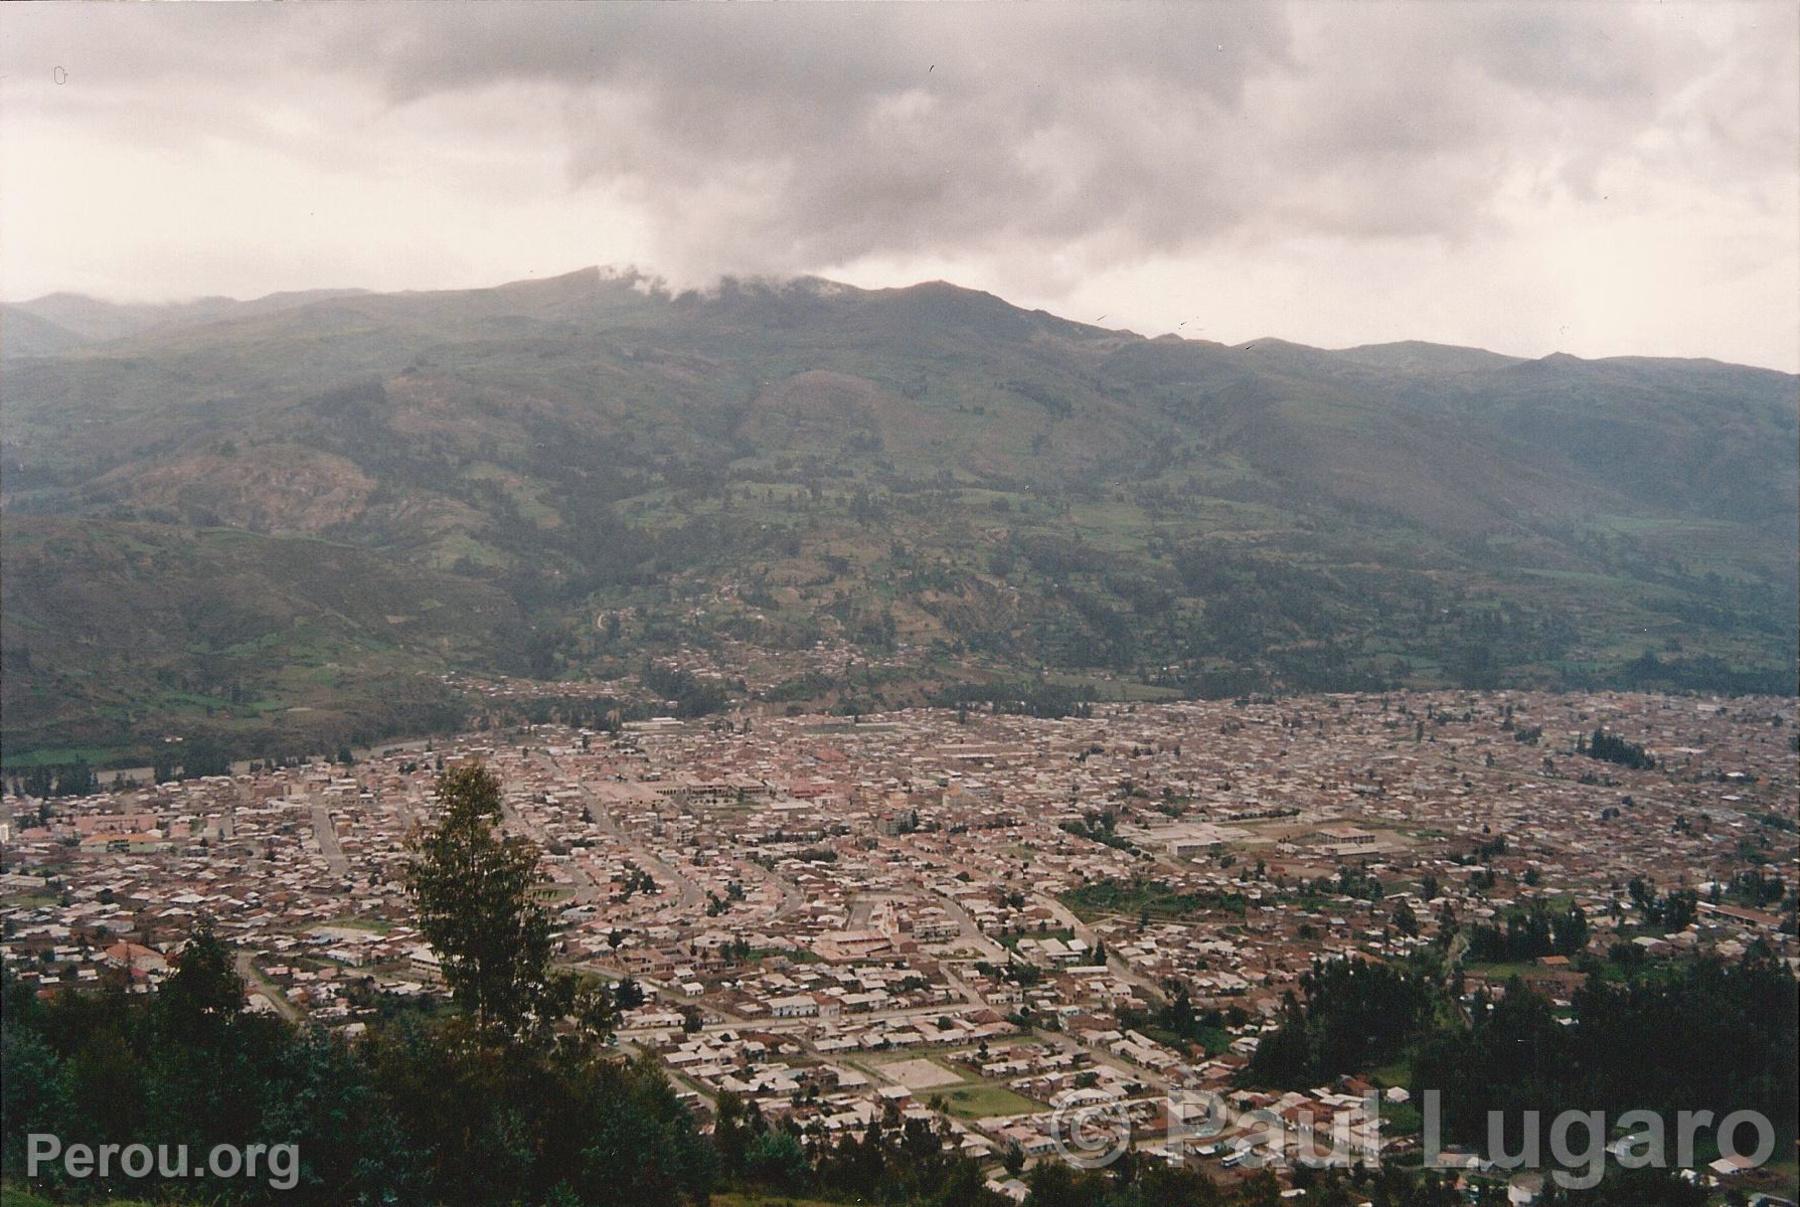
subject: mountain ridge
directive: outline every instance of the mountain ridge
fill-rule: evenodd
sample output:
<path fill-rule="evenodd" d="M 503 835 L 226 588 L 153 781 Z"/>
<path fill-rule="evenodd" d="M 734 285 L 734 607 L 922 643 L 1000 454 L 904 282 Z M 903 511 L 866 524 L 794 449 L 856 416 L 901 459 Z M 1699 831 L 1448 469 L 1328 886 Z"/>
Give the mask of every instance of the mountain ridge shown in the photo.
<path fill-rule="evenodd" d="M 528 277 L 481 286 L 381 291 L 360 287 L 322 287 L 276 291 L 246 300 L 219 294 L 159 302 L 121 302 L 66 289 L 18 301 L 0 302 L 0 317 L 22 314 L 67 328 L 92 343 L 121 336 L 99 336 L 78 329 L 92 324 L 57 322 L 70 306 L 122 316 L 100 322 L 121 327 L 123 336 L 158 327 L 203 325 L 226 318 L 298 308 L 315 302 L 346 298 L 436 299 L 529 293 L 538 288 L 564 292 L 575 286 L 622 285 L 673 300 L 716 300 L 720 288 L 776 292 L 797 287 L 818 288 L 831 294 L 890 295 L 935 291 L 999 304 L 1009 311 L 1050 320 L 1087 331 L 1147 341 L 1175 340 L 1185 344 L 1241 349 L 1270 345 L 1329 355 L 1362 358 L 1385 353 L 1417 352 L 1427 356 L 1462 357 L 1516 364 L 1543 361 L 1712 365 L 1763 372 L 1798 381 L 1800 376 L 1784 370 L 1703 356 L 1664 357 L 1630 352 L 1588 357 L 1557 350 L 1535 356 L 1501 352 L 1483 347 L 1405 338 L 1332 348 L 1267 334 L 1228 345 L 1171 331 L 1149 336 L 1130 328 L 1101 327 L 1041 308 L 1025 309 L 996 294 L 936 278 L 907 285 L 866 288 L 812 275 L 785 277 L 722 277 L 709 288 L 672 289 L 660 279 L 631 267 L 588 265 L 562 273 Z M 153 322 L 123 316 L 158 315 Z"/>
<path fill-rule="evenodd" d="M 0 390 L 0 535 L 56 571 L 5 577 L 5 655 L 30 654 L 27 671 L 6 675 L 8 751 L 67 745 L 58 731 L 90 733 L 93 748 L 139 745 L 153 725 L 215 729 L 250 744 L 285 740 L 273 708 L 247 718 L 208 699 L 323 700 L 284 676 L 290 652 L 367 650 L 380 675 L 341 684 L 348 697 L 380 700 L 380 681 L 462 672 L 634 676 L 649 658 L 724 663 L 756 692 L 790 679 L 796 652 L 822 640 L 885 668 L 860 689 L 870 702 L 926 699 L 954 684 L 1040 677 L 1166 693 L 1419 685 L 1664 685 L 1792 691 L 1796 585 L 1796 378 L 1773 370 L 1671 358 L 1526 358 L 1410 340 L 1331 351 L 1272 339 L 1231 346 L 1085 325 L 942 282 L 871 291 L 817 279 L 720 282 L 716 290 L 671 292 L 641 274 L 592 269 L 483 289 L 388 294 L 334 291 L 158 323 L 47 355 L 10 357 Z M 292 540 L 323 540 L 366 552 L 333 563 L 381 597 L 403 582 L 443 596 L 508 599 L 507 620 L 444 640 L 370 613 L 318 613 L 327 637 L 289 642 L 292 608 L 267 600 L 258 659 L 190 623 L 133 632 L 143 664 L 117 658 L 102 630 L 73 645 L 56 636 L 102 595 L 208 601 L 143 558 L 81 557 L 83 533 L 105 550 L 188 542 L 209 531 L 210 574 L 286 583 Z M 221 582 L 219 607 L 251 616 L 256 599 Z M 60 573 L 87 585 L 68 602 L 46 585 Z M 616 635 L 596 636 L 594 616 L 625 616 Z M 379 710 L 357 712 L 358 735 L 381 729 Z"/>

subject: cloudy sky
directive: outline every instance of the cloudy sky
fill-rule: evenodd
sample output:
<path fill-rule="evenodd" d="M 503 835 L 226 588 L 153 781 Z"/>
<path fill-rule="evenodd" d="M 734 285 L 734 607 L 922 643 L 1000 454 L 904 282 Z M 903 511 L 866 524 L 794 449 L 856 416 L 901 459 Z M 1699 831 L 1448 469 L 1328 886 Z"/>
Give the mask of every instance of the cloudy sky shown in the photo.
<path fill-rule="evenodd" d="M 598 264 L 635 265 L 683 286 L 734 274 L 817 274 L 872 287 L 941 277 L 1085 321 L 1234 342 L 1267 334 L 1329 346 L 1415 337 L 1522 353 L 1701 355 L 1800 370 L 1800 8 L 1792 4 L 1505 4 L 1092 6 L 56 5 L 0 5 L 0 295 L 12 301 L 63 288 L 134 300 L 352 285 L 381 289 L 469 287 Z"/>

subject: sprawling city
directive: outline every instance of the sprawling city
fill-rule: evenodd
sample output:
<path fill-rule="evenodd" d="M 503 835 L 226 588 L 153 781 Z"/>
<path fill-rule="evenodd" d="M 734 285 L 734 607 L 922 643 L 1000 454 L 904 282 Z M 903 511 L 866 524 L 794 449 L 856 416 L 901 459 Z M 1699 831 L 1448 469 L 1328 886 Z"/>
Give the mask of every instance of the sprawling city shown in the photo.
<path fill-rule="evenodd" d="M 557 962 L 613 989 L 619 1048 L 653 1056 L 697 1116 L 714 1117 L 723 1094 L 827 1144 L 893 1112 L 925 1121 L 982 1165 L 988 1189 L 1023 1202 L 1022 1166 L 1071 1155 L 1070 1109 L 1087 1109 L 1148 1159 L 1198 1163 L 1229 1181 L 1262 1169 L 1258 1110 L 1354 1137 L 1338 1161 L 1419 1161 L 1421 1115 L 1404 1060 L 1279 1089 L 1245 1078 L 1318 963 L 1361 959 L 1392 968 L 1429 952 L 1459 1008 L 1524 987 L 1565 1016 L 1586 982 L 1625 982 L 1693 959 L 1794 961 L 1795 739 L 1791 701 L 1589 693 L 1399 692 L 1096 706 L 1060 719 L 963 708 L 846 717 L 751 710 L 687 721 L 664 716 L 597 729 L 524 722 L 376 751 L 159 784 L 130 782 L 54 803 L 8 794 L 5 951 L 13 977 L 32 988 L 156 987 L 202 915 L 234 949 L 252 1009 L 354 1035 L 399 1010 L 440 1008 L 446 996 L 436 953 L 417 929 L 401 871 L 411 833 L 435 822 L 434 781 L 445 767 L 479 761 L 504 785 L 504 828 L 537 844 L 544 874 L 530 895 L 553 919 Z M 1507 1171 L 1449 1145 L 1459 1183 L 1508 1185 Z M 1215 1095 L 1224 1114 L 1198 1138 L 1170 1102 Z M 1708 1185 L 1762 1186 L 1755 1172 L 1720 1156 L 1698 1171 Z M 494 685 L 497 720 L 522 701 L 513 685 Z M 1546 914 L 1541 935 L 1519 923 Z"/>
<path fill-rule="evenodd" d="M 0 6 L 0 1207 L 1800 1207 L 1800 6 L 1780 0 L 1594 4 L 1134 0 L 1131 4 L 58 3 Z"/>

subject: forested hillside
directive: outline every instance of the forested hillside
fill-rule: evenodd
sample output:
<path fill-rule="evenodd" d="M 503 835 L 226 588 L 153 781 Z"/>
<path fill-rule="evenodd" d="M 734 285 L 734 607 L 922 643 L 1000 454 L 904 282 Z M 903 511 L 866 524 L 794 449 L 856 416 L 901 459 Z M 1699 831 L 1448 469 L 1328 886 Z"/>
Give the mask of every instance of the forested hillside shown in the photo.
<path fill-rule="evenodd" d="M 120 757 L 166 735 L 215 732 L 248 751 L 401 732 L 455 712 L 444 672 L 613 677 L 685 647 L 742 667 L 823 641 L 873 666 L 861 690 L 878 704 L 924 698 L 946 684 L 1050 679 L 1077 694 L 1102 682 L 1173 694 L 1459 683 L 1794 691 L 1797 401 L 1793 376 L 1703 361 L 1507 357 L 1477 350 L 1404 343 L 1329 352 L 1266 339 L 1235 347 L 1091 328 L 941 283 L 871 293 L 812 279 L 673 295 L 640 278 L 590 270 L 551 280 L 453 293 L 324 293 L 146 309 L 59 296 L 4 309 L 0 434 L 4 495 L 4 729 L 8 759 L 60 750 Z M 811 689 L 784 672 L 777 695 L 792 700 Z"/>

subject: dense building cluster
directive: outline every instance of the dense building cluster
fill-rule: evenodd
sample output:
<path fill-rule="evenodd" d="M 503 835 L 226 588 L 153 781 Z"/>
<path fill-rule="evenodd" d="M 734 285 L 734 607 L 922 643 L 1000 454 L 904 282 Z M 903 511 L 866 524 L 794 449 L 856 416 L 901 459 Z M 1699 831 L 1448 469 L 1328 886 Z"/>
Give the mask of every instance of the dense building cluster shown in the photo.
<path fill-rule="evenodd" d="M 537 893 L 558 924 L 559 962 L 617 987 L 619 1046 L 653 1054 L 703 1115 L 728 1091 L 819 1135 L 858 1131 L 888 1113 L 946 1121 L 962 1150 L 989 1163 L 990 1187 L 1021 1199 L 1020 1164 L 1058 1156 L 1057 1108 L 1100 1106 L 1140 1149 L 1162 1153 L 1182 1093 L 1210 1091 L 1229 1106 L 1222 1132 L 1175 1155 L 1232 1174 L 1252 1109 L 1348 1131 L 1366 1150 L 1416 1146 L 1416 1117 L 1404 1079 L 1346 1067 L 1317 1085 L 1248 1089 L 1242 1074 L 1318 961 L 1347 956 L 1398 964 L 1454 929 L 1463 995 L 1496 994 L 1521 981 L 1565 1006 L 1598 959 L 1712 952 L 1730 961 L 1760 941 L 1794 969 L 1795 735 L 1790 703 L 1765 699 L 1451 692 L 1099 705 L 1088 715 L 1051 720 L 984 710 L 919 709 L 855 718 L 766 713 L 628 722 L 614 731 L 550 724 L 405 743 L 346 762 L 314 762 L 46 800 L 9 793 L 3 822 L 5 955 L 11 975 L 46 992 L 119 978 L 146 989 L 167 975 L 171 952 L 203 914 L 235 948 L 256 1008 L 345 1029 L 441 996 L 435 955 L 412 925 L 400 875 L 409 831 L 434 819 L 433 779 L 444 766 L 479 758 L 505 783 L 505 826 L 535 840 L 546 876 Z M 1642 746 L 1648 767 L 1594 757 L 1596 733 Z"/>

